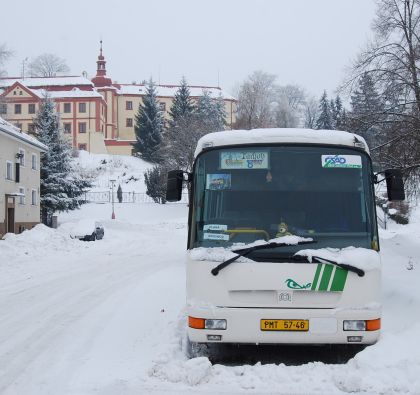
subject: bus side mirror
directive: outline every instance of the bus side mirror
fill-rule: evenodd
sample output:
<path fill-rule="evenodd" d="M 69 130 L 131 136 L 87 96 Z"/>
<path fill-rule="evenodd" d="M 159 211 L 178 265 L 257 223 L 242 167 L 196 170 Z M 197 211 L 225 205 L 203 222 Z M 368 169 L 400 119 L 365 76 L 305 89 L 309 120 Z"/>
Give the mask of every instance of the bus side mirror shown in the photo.
<path fill-rule="evenodd" d="M 180 201 L 182 196 L 183 176 L 184 172 L 181 170 L 173 170 L 168 172 L 167 182 L 166 197 L 167 202 L 173 202 Z"/>
<path fill-rule="evenodd" d="M 405 196 L 403 179 L 401 170 L 397 169 L 390 169 L 385 171 L 385 176 L 387 188 L 388 200 L 391 201 L 396 201 L 405 200 Z"/>

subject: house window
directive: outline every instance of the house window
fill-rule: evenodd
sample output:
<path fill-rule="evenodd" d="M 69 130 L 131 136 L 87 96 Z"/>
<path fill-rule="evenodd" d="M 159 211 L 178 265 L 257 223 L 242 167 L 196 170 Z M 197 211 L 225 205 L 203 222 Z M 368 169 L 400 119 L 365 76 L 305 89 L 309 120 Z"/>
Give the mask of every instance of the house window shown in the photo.
<path fill-rule="evenodd" d="M 80 103 L 78 104 L 79 108 L 79 113 L 86 113 L 86 103 Z"/>
<path fill-rule="evenodd" d="M 21 114 L 22 110 L 22 108 L 21 104 L 15 104 L 14 110 L 15 109 L 14 113 L 17 114 Z"/>
<path fill-rule="evenodd" d="M 20 196 L 19 199 L 19 204 L 24 205 L 25 203 L 25 189 L 23 187 L 19 187 L 19 193 L 24 195 L 22 196 Z"/>
<path fill-rule="evenodd" d="M 132 101 L 126 101 L 126 110 L 131 110 L 133 109 L 133 105 Z"/>
<path fill-rule="evenodd" d="M 65 123 L 63 124 L 64 128 L 64 133 L 71 133 L 71 123 Z"/>
<path fill-rule="evenodd" d="M 31 134 L 35 133 L 35 125 L 31 123 L 29 124 L 28 125 L 28 133 L 33 133 Z"/>
<path fill-rule="evenodd" d="M 160 101 L 159 106 L 160 111 L 166 111 L 166 103 L 162 102 L 161 103 Z"/>
<path fill-rule="evenodd" d="M 0 103 L 0 114 L 7 114 L 7 104 L 5 103 Z"/>
<path fill-rule="evenodd" d="M 37 206 L 37 191 L 34 189 L 32 189 L 31 194 L 31 204 L 35 206 L 36 204 Z"/>
<path fill-rule="evenodd" d="M 131 118 L 126 118 L 126 127 L 133 127 L 133 119 Z"/>
<path fill-rule="evenodd" d="M 66 113 L 70 113 L 71 111 L 71 103 L 64 103 L 64 107 L 63 112 Z"/>
<path fill-rule="evenodd" d="M 83 143 L 82 144 L 78 144 L 78 149 L 81 150 L 85 150 L 86 152 L 87 148 L 87 144 Z"/>
<path fill-rule="evenodd" d="M 19 162 L 20 166 L 24 167 L 25 165 L 25 150 L 23 149 L 19 149 Z"/>
<path fill-rule="evenodd" d="M 35 114 L 35 104 L 28 104 L 28 113 L 31 114 Z"/>
<path fill-rule="evenodd" d="M 33 170 L 37 170 L 37 156 L 36 154 L 32 154 L 31 167 Z"/>
<path fill-rule="evenodd" d="M 84 122 L 80 122 L 78 125 L 79 134 L 80 133 L 86 133 L 86 123 Z"/>
<path fill-rule="evenodd" d="M 12 180 L 13 178 L 13 163 L 10 161 L 6 161 L 6 179 L 8 180 Z"/>

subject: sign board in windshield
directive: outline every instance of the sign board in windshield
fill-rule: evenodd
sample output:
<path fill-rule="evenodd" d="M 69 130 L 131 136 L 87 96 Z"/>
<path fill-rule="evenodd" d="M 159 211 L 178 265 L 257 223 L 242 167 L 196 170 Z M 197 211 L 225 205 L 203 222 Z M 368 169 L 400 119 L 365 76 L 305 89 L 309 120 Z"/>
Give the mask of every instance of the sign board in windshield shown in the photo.
<path fill-rule="evenodd" d="M 245 150 L 243 151 L 224 151 L 220 153 L 220 169 L 269 169 L 269 151 L 255 151 Z"/>

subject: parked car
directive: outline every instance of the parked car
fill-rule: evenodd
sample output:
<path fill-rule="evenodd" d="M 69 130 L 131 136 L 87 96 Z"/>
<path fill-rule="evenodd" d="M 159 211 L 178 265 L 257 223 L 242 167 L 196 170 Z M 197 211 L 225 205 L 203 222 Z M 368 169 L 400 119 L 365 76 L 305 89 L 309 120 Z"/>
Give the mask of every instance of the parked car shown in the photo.
<path fill-rule="evenodd" d="M 104 228 L 101 223 L 89 219 L 85 219 L 80 221 L 75 225 L 70 234 L 70 237 L 85 241 L 93 241 L 102 239 L 104 236 Z"/>

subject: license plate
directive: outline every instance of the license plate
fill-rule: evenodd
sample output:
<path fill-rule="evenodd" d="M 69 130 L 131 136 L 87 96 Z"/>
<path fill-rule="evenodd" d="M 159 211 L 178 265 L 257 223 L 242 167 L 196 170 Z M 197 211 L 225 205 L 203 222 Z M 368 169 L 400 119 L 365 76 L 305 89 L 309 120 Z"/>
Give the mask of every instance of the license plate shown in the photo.
<path fill-rule="evenodd" d="M 260 329 L 263 331 L 309 331 L 309 320 L 276 320 L 278 319 L 272 320 L 262 319 L 260 322 Z"/>

